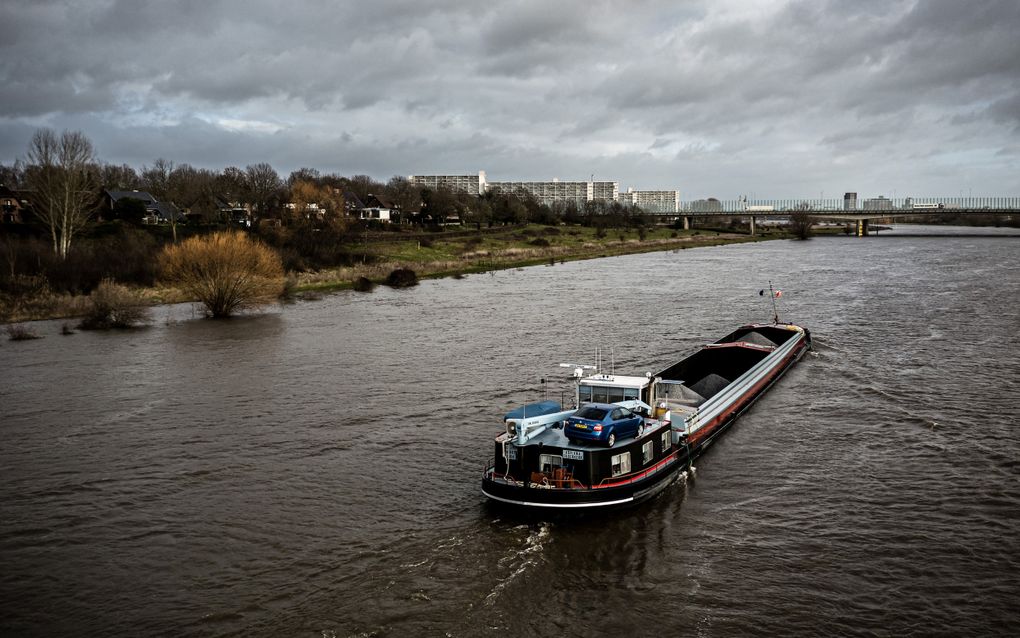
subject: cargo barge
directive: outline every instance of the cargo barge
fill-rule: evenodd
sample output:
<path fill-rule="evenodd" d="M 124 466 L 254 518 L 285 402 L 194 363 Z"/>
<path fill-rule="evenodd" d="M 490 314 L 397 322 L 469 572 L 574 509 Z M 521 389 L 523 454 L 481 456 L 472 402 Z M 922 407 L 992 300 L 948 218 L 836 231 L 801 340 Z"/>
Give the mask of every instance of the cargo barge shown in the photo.
<path fill-rule="evenodd" d="M 504 429 L 494 440 L 494 456 L 483 471 L 482 493 L 494 502 L 521 508 L 570 510 L 608 508 L 637 504 L 656 495 L 691 468 L 693 461 L 774 383 L 811 348 L 810 331 L 794 324 L 747 324 L 715 342 L 705 346 L 654 375 L 626 376 L 598 371 L 586 375 L 585 365 L 574 368 L 575 394 L 572 408 L 548 401 L 523 406 L 504 415 Z"/>

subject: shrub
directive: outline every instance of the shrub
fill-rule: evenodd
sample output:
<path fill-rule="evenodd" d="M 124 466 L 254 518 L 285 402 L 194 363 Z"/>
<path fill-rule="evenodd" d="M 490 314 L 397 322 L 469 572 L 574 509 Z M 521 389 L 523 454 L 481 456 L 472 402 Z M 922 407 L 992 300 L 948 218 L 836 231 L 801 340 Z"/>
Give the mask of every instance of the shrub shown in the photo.
<path fill-rule="evenodd" d="M 370 292 L 374 289 L 375 285 L 371 280 L 364 276 L 360 276 L 354 281 L 353 286 L 353 290 L 361 292 Z"/>
<path fill-rule="evenodd" d="M 542 230 L 544 234 L 550 236 L 557 236 L 561 234 L 561 230 L 556 227 L 548 227 Z"/>
<path fill-rule="evenodd" d="M 10 324 L 6 326 L 6 331 L 11 341 L 18 341 L 38 339 L 42 337 L 28 327 L 18 324 Z"/>
<path fill-rule="evenodd" d="M 418 279 L 415 271 L 407 268 L 399 268 L 392 271 L 388 276 L 385 282 L 387 286 L 398 288 L 412 287 L 418 284 Z"/>
<path fill-rule="evenodd" d="M 812 234 L 812 220 L 806 212 L 800 211 L 793 213 L 790 217 L 790 227 L 791 231 L 796 238 L 803 240 L 809 239 Z"/>
<path fill-rule="evenodd" d="M 550 246 L 550 242 L 546 239 L 541 237 L 539 237 L 527 242 L 531 245 L 541 247 L 546 247 Z"/>
<path fill-rule="evenodd" d="M 280 256 L 270 248 L 251 239 L 241 232 L 233 231 L 193 237 L 179 244 L 168 246 L 161 255 L 160 264 L 164 280 L 197 299 L 205 305 L 208 314 L 215 318 L 228 317 L 241 310 L 257 307 L 275 301 L 284 290 L 284 274 Z"/>
<path fill-rule="evenodd" d="M 88 330 L 102 330 L 114 328 L 129 328 L 148 321 L 150 317 L 150 312 L 137 295 L 128 288 L 109 279 L 104 279 L 92 292 L 89 297 L 87 313 L 78 327 Z"/>

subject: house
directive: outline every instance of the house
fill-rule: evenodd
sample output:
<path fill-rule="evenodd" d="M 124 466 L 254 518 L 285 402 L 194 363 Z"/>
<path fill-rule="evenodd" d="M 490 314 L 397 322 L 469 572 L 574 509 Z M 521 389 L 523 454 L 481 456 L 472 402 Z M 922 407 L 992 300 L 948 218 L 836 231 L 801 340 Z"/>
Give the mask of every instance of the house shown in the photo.
<path fill-rule="evenodd" d="M 215 203 L 220 219 L 225 221 L 230 224 L 235 224 L 247 227 L 251 227 L 251 215 L 249 206 L 240 202 L 232 201 L 225 197 L 217 196 L 215 199 Z"/>
<path fill-rule="evenodd" d="M 369 193 L 358 212 L 358 218 L 365 220 L 375 220 L 387 223 L 398 220 L 399 216 L 398 212 L 394 206 L 387 200 L 383 198 Z"/>
<path fill-rule="evenodd" d="M 0 185 L 0 223 L 8 224 L 25 222 L 28 216 L 27 212 L 31 209 L 30 191 L 16 190 Z"/>
<path fill-rule="evenodd" d="M 131 199 L 140 201 L 145 206 L 145 214 L 139 221 L 148 224 L 159 224 L 168 223 L 172 220 L 178 223 L 183 223 L 186 219 L 184 214 L 175 207 L 172 203 L 159 201 L 148 192 L 136 190 L 128 191 L 114 191 L 106 190 L 104 194 L 104 203 L 103 210 L 111 214 L 115 211 L 119 202 Z"/>
<path fill-rule="evenodd" d="M 344 207 L 346 216 L 355 218 L 360 217 L 360 210 L 365 208 L 365 203 L 354 193 L 350 191 L 345 191 L 343 194 Z"/>

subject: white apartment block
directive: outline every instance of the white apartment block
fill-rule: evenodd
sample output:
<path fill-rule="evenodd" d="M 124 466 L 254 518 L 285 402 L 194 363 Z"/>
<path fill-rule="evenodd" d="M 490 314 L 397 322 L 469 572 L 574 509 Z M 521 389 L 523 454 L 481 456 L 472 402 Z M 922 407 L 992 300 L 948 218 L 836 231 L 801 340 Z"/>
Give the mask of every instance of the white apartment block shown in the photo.
<path fill-rule="evenodd" d="M 551 181 L 534 182 L 528 181 L 489 182 L 488 186 L 489 190 L 522 196 L 530 195 L 540 203 L 550 206 L 557 202 L 573 202 L 579 207 L 583 207 L 586 202 L 594 200 L 603 200 L 616 201 L 618 194 L 618 182 L 600 182 L 562 181 L 555 179 Z"/>
<path fill-rule="evenodd" d="M 579 207 L 592 200 L 617 201 L 619 194 L 619 183 L 608 181 L 561 181 L 557 179 L 550 181 L 523 181 L 487 182 L 485 171 L 479 171 L 478 175 L 414 175 L 407 177 L 410 183 L 426 188 L 446 188 L 453 191 L 477 195 L 498 191 L 520 196 L 531 195 L 542 204 L 551 205 L 557 202 L 573 202 Z"/>
<path fill-rule="evenodd" d="M 486 175 L 484 171 L 480 171 L 475 175 L 412 175 L 407 178 L 410 183 L 425 188 L 437 189 L 446 188 L 454 192 L 461 192 L 479 196 L 483 195 L 487 191 Z"/>
<path fill-rule="evenodd" d="M 648 213 L 671 214 L 679 213 L 680 207 L 680 196 L 678 190 L 666 191 L 637 191 L 632 188 L 628 188 L 627 192 L 619 194 L 619 201 L 625 205 L 634 205 Z"/>

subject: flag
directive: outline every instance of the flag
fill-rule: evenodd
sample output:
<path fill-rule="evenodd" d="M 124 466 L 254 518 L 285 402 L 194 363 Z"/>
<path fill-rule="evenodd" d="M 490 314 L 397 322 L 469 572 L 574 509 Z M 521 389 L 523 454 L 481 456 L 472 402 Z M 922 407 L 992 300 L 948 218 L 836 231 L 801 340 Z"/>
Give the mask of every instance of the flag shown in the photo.
<path fill-rule="evenodd" d="M 782 292 L 781 290 L 777 290 L 776 292 L 775 290 L 775 297 L 778 298 L 782 296 Z"/>

